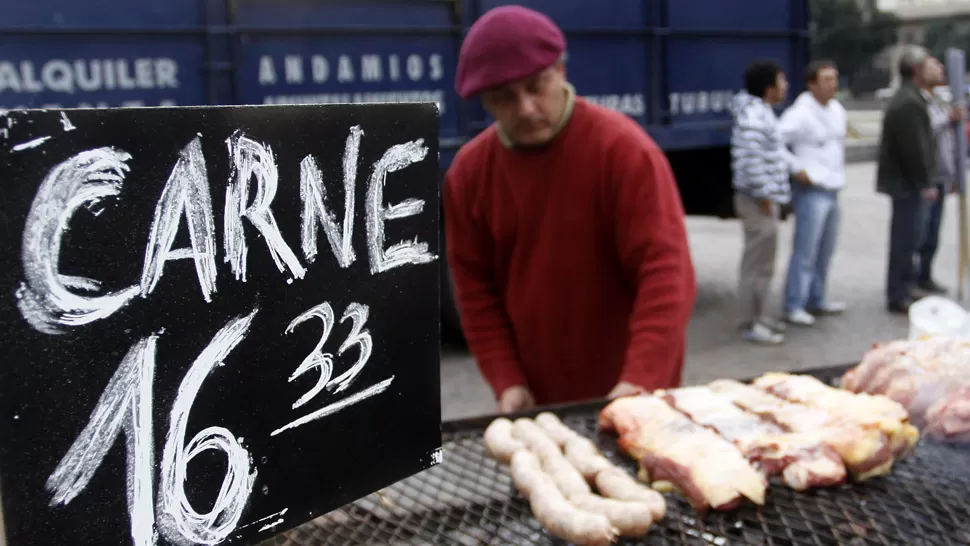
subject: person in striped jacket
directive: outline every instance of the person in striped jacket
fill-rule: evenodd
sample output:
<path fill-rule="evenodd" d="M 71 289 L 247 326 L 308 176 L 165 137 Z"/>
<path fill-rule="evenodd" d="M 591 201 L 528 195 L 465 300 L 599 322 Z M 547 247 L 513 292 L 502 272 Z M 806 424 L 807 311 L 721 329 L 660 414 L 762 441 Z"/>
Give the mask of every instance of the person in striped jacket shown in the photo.
<path fill-rule="evenodd" d="M 801 181 L 808 179 L 804 171 L 794 172 L 795 163 L 782 137 L 777 116 L 773 107 L 785 101 L 788 88 L 787 79 L 780 65 L 772 61 L 757 61 L 749 66 L 744 74 L 745 88 L 734 98 L 731 149 L 735 211 L 742 224 L 744 240 L 739 276 L 739 301 L 743 338 L 755 344 L 776 345 L 784 342 L 784 323 L 764 313 L 775 269 L 778 225 L 781 206 L 788 204 L 791 198 L 790 175 Z"/>

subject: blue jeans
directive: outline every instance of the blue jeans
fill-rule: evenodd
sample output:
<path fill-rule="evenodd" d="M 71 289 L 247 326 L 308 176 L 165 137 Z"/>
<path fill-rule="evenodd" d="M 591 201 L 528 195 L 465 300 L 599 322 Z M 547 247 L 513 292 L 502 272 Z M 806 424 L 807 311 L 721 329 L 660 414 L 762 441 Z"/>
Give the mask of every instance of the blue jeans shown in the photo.
<path fill-rule="evenodd" d="M 892 215 L 890 231 L 889 257 L 886 293 L 888 303 L 892 304 L 906 302 L 912 299 L 912 291 L 917 281 L 916 257 L 923 239 L 929 211 L 929 203 L 922 198 L 920 192 L 915 191 L 892 196 Z"/>
<path fill-rule="evenodd" d="M 936 184 L 940 197 L 928 205 L 927 220 L 918 256 L 917 282 L 922 283 L 932 282 L 932 263 L 938 248 L 940 230 L 944 208 L 944 201 L 946 194 L 946 186 L 942 184 Z"/>
<path fill-rule="evenodd" d="M 792 201 L 795 224 L 792 252 L 786 282 L 785 312 L 790 313 L 808 308 L 822 308 L 826 302 L 826 283 L 829 266 L 835 247 L 839 228 L 841 212 L 838 201 L 838 193 L 822 189 L 797 186 L 793 189 Z"/>

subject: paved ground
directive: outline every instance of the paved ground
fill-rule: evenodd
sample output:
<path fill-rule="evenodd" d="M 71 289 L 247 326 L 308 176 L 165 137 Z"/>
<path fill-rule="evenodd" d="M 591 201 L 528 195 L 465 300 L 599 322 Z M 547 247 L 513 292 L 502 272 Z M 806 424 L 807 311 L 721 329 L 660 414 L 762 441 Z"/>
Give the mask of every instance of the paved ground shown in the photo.
<path fill-rule="evenodd" d="M 771 370 L 792 370 L 846 363 L 857 360 L 873 342 L 907 335 L 907 319 L 888 315 L 884 310 L 884 289 L 889 209 L 887 200 L 874 194 L 874 163 L 857 163 L 849 166 L 849 186 L 842 195 L 843 217 L 841 236 L 831 273 L 830 292 L 832 298 L 847 301 L 850 311 L 842 317 L 827 319 L 815 328 L 794 331 L 785 346 L 768 348 L 753 346 L 739 340 L 734 329 L 735 291 L 740 245 L 740 229 L 736 221 L 690 217 L 688 226 L 699 286 L 699 295 L 689 331 L 688 354 L 684 383 L 691 384 L 723 377 L 745 377 Z M 479 376 L 473 360 L 461 348 L 444 348 L 442 364 L 442 392 L 443 414 L 445 420 L 494 411 L 494 403 L 490 392 Z M 951 198 L 947 204 L 940 252 L 936 262 L 939 281 L 952 287 L 957 285 L 957 201 Z M 790 219 L 783 227 L 775 287 L 776 302 L 781 289 L 789 251 L 792 225 Z"/>

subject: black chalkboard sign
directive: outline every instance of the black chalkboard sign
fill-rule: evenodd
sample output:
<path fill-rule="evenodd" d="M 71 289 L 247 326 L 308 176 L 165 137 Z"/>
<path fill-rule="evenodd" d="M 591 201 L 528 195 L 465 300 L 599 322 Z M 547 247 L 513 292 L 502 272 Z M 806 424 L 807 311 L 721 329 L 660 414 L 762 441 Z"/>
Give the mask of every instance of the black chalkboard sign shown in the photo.
<path fill-rule="evenodd" d="M 221 107 L 6 112 L 0 118 L 0 486 L 9 545 L 248 544 L 262 540 L 433 465 L 440 461 L 439 314 L 438 112 L 432 104 Z"/>

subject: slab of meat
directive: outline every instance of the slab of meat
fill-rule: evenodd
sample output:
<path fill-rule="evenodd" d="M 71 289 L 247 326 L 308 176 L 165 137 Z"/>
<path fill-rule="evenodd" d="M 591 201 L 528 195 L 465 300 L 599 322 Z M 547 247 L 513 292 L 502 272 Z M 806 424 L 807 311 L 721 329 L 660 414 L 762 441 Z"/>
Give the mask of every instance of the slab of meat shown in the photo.
<path fill-rule="evenodd" d="M 816 436 L 825 445 L 833 449 L 840 457 L 848 470 L 857 481 L 887 474 L 891 469 L 894 460 L 891 443 L 884 433 L 878 428 L 865 428 L 854 422 L 844 420 L 820 408 L 789 402 L 757 388 L 732 380 L 720 380 L 710 383 L 709 388 L 715 392 L 728 397 L 738 406 L 778 425 L 787 431 Z"/>
<path fill-rule="evenodd" d="M 865 428 L 877 428 L 887 435 L 892 445 L 894 457 L 901 458 L 912 452 L 919 438 L 919 430 L 909 423 L 909 415 L 905 408 L 896 401 L 882 395 L 858 394 L 829 386 L 816 378 L 806 375 L 796 375 L 784 373 L 768 373 L 754 380 L 752 385 L 765 391 L 790 401 L 822 409 L 844 421 L 856 423 Z"/>
<path fill-rule="evenodd" d="M 768 481 L 749 464 L 737 447 L 709 429 L 694 422 L 658 397 L 644 395 L 616 399 L 600 412 L 600 426 L 606 430 L 616 430 L 619 434 L 619 446 L 628 454 L 639 461 L 654 482 L 669 482 L 682 492 L 695 509 L 702 511 L 706 509 L 729 510 L 738 507 L 746 498 L 759 505 L 763 505 Z"/>
<path fill-rule="evenodd" d="M 850 390 L 870 392 L 886 391 L 896 376 L 918 373 L 943 376 L 959 380 L 970 379 L 970 341 L 961 340 L 944 337 L 931 337 L 915 341 L 896 341 L 877 346 L 865 355 L 860 365 L 848 371 L 842 378 L 842 387 Z"/>
<path fill-rule="evenodd" d="M 896 341 L 877 346 L 866 354 L 861 363 L 844 374 L 841 384 L 844 389 L 854 392 L 884 395 L 905 407 L 913 423 L 922 428 L 925 436 L 939 440 L 963 442 L 970 441 L 970 342 L 942 337 L 932 337 L 914 341 Z"/>
<path fill-rule="evenodd" d="M 970 342 L 943 337 L 931 337 L 919 340 L 900 340 L 877 345 L 865 355 L 859 365 L 846 372 L 841 379 L 841 387 L 854 392 L 865 392 L 875 394 L 884 394 L 895 377 L 909 374 L 917 370 L 930 370 L 947 375 L 966 375 L 970 358 Z"/>
<path fill-rule="evenodd" d="M 794 490 L 802 491 L 812 487 L 825 487 L 844 483 L 846 476 L 846 469 L 839 455 L 830 447 L 824 444 L 818 435 L 787 432 L 779 426 L 742 409 L 734 404 L 731 399 L 714 392 L 706 387 L 689 387 L 654 393 L 697 423 L 712 429 L 736 445 L 754 466 L 769 476 L 780 474 L 787 485 Z"/>
<path fill-rule="evenodd" d="M 927 410 L 925 418 L 926 426 L 924 430 L 926 435 L 933 438 L 953 442 L 970 442 L 970 384 L 962 384 L 951 389 Z"/>

